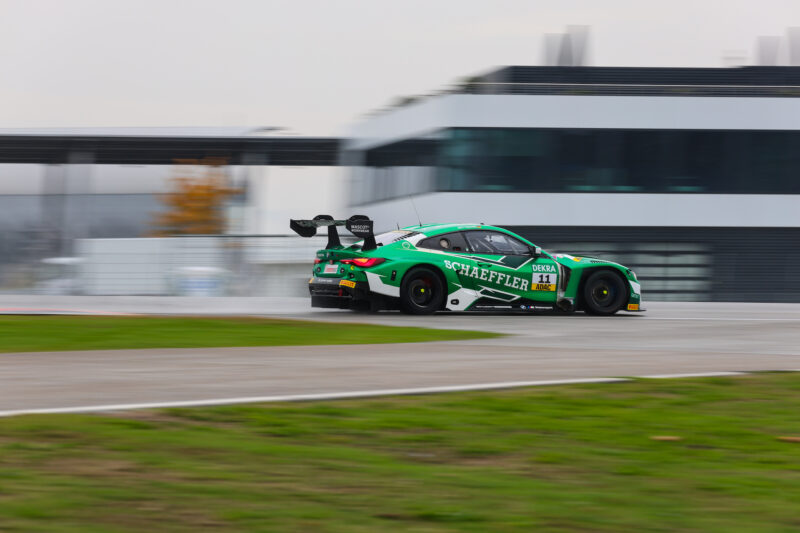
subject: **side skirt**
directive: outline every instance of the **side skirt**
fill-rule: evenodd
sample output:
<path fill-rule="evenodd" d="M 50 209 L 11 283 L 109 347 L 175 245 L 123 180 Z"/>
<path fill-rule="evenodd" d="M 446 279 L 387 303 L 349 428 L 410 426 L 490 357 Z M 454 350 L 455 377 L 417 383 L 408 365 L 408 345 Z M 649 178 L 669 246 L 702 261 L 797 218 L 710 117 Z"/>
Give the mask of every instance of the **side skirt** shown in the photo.
<path fill-rule="evenodd" d="M 500 301 L 488 298 L 481 298 L 466 310 L 469 311 L 485 311 L 527 313 L 546 311 L 552 311 L 556 309 L 555 305 L 551 303 L 540 302 L 524 299 L 520 299 L 510 303 Z"/>

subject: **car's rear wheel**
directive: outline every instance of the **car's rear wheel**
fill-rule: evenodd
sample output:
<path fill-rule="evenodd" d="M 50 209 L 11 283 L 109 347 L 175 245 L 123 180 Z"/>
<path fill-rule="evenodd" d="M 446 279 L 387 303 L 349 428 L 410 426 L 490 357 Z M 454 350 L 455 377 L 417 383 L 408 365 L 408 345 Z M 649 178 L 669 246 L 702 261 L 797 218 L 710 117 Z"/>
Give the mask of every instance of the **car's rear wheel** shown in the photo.
<path fill-rule="evenodd" d="M 621 309 L 627 298 L 627 292 L 625 284 L 619 275 L 609 270 L 600 270 L 592 273 L 587 279 L 584 285 L 583 296 L 584 307 L 587 314 L 600 315 L 610 315 L 615 313 Z"/>
<path fill-rule="evenodd" d="M 420 267 L 412 270 L 405 276 L 401 284 L 400 290 L 401 310 L 411 314 L 430 314 L 442 308 L 445 295 L 444 284 L 438 274 L 429 268 Z"/>

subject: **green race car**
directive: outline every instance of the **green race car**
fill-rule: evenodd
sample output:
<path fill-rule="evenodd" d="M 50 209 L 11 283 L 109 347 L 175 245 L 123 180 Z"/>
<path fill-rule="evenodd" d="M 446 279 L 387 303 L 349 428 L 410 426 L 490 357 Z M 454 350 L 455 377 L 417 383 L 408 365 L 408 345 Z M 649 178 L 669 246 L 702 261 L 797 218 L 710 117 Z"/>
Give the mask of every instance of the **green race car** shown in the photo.
<path fill-rule="evenodd" d="M 549 253 L 508 230 L 482 224 L 427 224 L 402 228 L 377 235 L 373 234 L 373 221 L 358 214 L 346 220 L 334 220 L 330 215 L 320 215 L 311 220 L 290 220 L 290 228 L 303 237 L 315 236 L 318 227 L 328 227 L 328 244 L 317 252 L 309 287 L 313 307 L 371 310 L 398 309 L 410 314 L 428 314 L 443 310 L 468 311 L 495 309 L 533 310 L 544 306 L 567 312 L 581 310 L 594 315 L 610 315 L 620 311 L 642 311 L 641 287 L 633 270 L 616 263 L 593 258 Z M 337 226 L 344 226 L 361 241 L 348 246 L 341 245 Z"/>

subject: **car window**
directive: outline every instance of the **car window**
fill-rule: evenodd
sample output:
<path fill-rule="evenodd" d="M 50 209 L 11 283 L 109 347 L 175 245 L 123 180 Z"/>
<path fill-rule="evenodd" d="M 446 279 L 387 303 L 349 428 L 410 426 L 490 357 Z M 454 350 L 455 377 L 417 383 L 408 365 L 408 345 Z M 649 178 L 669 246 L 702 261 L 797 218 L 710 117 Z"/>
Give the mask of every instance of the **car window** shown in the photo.
<path fill-rule="evenodd" d="M 470 231 L 465 234 L 472 252 L 477 253 L 505 255 L 526 255 L 529 251 L 529 247 L 517 239 L 503 233 L 492 231 Z"/>
<path fill-rule="evenodd" d="M 417 245 L 418 248 L 425 248 L 450 252 L 463 252 L 467 250 L 467 245 L 463 235 L 459 232 L 454 232 L 427 238 L 421 241 Z"/>

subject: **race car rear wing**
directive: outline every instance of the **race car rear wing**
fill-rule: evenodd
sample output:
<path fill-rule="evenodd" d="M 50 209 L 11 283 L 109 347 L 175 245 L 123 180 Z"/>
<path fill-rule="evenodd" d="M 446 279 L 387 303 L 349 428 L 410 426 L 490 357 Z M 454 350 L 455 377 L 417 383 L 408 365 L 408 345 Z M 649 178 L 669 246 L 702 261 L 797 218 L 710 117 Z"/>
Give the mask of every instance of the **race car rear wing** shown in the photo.
<path fill-rule="evenodd" d="M 311 237 L 315 235 L 319 227 L 328 227 L 328 240 L 326 248 L 329 249 L 342 245 L 339 236 L 337 226 L 344 226 L 354 235 L 364 239 L 364 243 L 362 247 L 362 251 L 369 251 L 377 248 L 373 230 L 373 221 L 366 216 L 362 215 L 354 215 L 346 220 L 334 220 L 332 216 L 328 215 L 319 215 L 310 220 L 300 220 L 290 219 L 290 228 L 302 237 Z"/>

